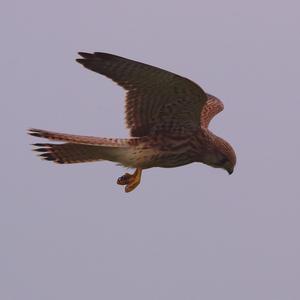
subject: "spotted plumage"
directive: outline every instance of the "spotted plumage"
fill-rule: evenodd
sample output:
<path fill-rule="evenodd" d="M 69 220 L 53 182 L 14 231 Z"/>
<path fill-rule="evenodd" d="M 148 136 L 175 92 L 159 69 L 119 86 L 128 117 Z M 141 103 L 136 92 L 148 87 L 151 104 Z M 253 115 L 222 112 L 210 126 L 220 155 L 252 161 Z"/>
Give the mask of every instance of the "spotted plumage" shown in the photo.
<path fill-rule="evenodd" d="M 74 163 L 107 160 L 119 163 L 124 166 L 137 169 L 133 176 L 127 173 L 118 179 L 118 183 L 126 186 L 124 191 L 129 192 L 139 184 L 142 170 L 154 167 L 175 167 L 195 162 L 201 162 L 217 168 L 223 168 L 232 174 L 236 161 L 235 153 L 229 143 L 210 132 L 208 126 L 212 118 L 224 108 L 222 102 L 214 96 L 207 94 L 196 84 L 188 79 L 156 67 L 110 54 L 97 52 L 93 54 L 80 52 L 80 57 L 76 60 L 85 67 L 100 74 L 107 76 L 121 86 L 127 91 L 125 103 L 126 124 L 130 131 L 131 138 L 125 139 L 103 138 L 66 134 L 36 129 L 30 129 L 29 134 L 55 141 L 66 142 L 61 144 L 43 143 L 34 144 L 35 148 L 42 158 L 59 163 Z"/>

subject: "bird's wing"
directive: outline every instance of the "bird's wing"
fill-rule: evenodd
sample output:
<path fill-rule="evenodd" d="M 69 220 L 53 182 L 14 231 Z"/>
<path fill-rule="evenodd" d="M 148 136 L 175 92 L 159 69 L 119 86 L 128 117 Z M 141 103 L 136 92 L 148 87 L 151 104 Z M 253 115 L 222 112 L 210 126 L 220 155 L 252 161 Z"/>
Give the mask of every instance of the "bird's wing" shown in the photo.
<path fill-rule="evenodd" d="M 200 127 L 200 118 L 199 111 L 201 111 L 207 99 L 206 95 L 202 89 L 196 84 L 188 79 L 156 67 L 110 54 L 97 52 L 92 54 L 79 52 L 79 55 L 83 57 L 76 60 L 87 68 L 108 77 L 127 90 L 126 99 L 126 122 L 132 136 L 138 137 L 143 136 L 160 133 L 177 133 L 190 131 Z"/>
<path fill-rule="evenodd" d="M 207 94 L 207 101 L 201 111 L 200 116 L 201 127 L 206 128 L 208 128 L 209 124 L 213 117 L 224 109 L 224 106 L 221 100 L 220 100 L 214 96 Z"/>

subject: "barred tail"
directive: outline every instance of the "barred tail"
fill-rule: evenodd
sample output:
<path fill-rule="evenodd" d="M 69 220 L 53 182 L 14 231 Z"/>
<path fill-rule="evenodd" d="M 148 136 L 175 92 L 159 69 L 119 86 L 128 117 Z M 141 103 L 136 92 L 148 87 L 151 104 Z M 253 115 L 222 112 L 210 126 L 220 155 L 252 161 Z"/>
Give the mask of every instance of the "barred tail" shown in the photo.
<path fill-rule="evenodd" d="M 50 140 L 59 141 L 69 142 L 74 143 L 90 145 L 98 145 L 116 147 L 127 147 L 129 144 L 129 139 L 108 138 L 104 138 L 88 136 L 74 135 L 72 134 L 60 133 L 44 130 L 32 128 L 28 130 L 28 134 L 36 137 L 45 138 Z"/>
<path fill-rule="evenodd" d="M 78 163 L 85 162 L 90 162 L 102 160 L 107 160 L 120 163 L 121 164 L 126 164 L 127 157 L 130 152 L 131 148 L 128 142 L 128 139 L 118 139 L 102 138 L 83 136 L 52 132 L 38 129 L 30 129 L 28 133 L 31 135 L 56 141 L 67 141 L 67 143 L 60 144 L 44 143 L 37 143 L 32 145 L 36 147 L 34 150 L 40 153 L 40 157 L 47 160 L 62 164 Z"/>

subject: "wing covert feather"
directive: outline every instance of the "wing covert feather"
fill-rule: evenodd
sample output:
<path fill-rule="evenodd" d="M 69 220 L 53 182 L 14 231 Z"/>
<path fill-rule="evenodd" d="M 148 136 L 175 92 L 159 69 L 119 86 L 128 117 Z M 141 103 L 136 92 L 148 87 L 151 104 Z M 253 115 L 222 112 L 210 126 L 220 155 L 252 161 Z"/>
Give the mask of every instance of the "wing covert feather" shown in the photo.
<path fill-rule="evenodd" d="M 206 128 L 208 128 L 210 122 L 213 118 L 213 117 L 224 109 L 224 106 L 221 100 L 214 96 L 209 94 L 207 94 L 207 99 L 208 99 L 200 113 L 201 127 Z"/>
<path fill-rule="evenodd" d="M 91 70 L 108 77 L 127 90 L 125 108 L 127 126 L 130 130 L 131 135 L 136 137 L 160 133 L 176 133 L 189 131 L 200 127 L 200 118 L 199 111 L 201 111 L 207 99 L 206 95 L 202 89 L 196 84 L 190 80 L 165 70 L 159 68 L 111 54 L 97 52 L 92 54 L 88 53 L 79 52 L 80 58 L 76 60 L 85 67 Z"/>

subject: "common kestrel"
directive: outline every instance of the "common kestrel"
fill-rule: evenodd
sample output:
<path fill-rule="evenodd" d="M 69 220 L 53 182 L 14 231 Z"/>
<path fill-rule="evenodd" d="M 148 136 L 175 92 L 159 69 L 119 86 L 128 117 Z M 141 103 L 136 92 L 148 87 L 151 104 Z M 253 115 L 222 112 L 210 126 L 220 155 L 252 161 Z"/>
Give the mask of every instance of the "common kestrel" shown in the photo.
<path fill-rule="evenodd" d="M 111 54 L 97 52 L 92 54 L 79 52 L 80 57 L 76 61 L 87 68 L 110 78 L 126 90 L 126 123 L 132 137 L 126 139 L 114 138 L 104 138 L 67 134 L 37 129 L 29 129 L 29 135 L 66 143 L 55 144 L 49 143 L 35 143 L 35 151 L 40 152 L 40 157 L 60 164 L 90 162 L 104 160 L 112 161 L 127 167 L 136 169 L 133 174 L 126 174 L 117 179 L 117 183 L 125 186 L 125 192 L 130 192 L 140 184 L 142 170 L 154 167 L 162 167 L 167 168 L 180 166 L 195 162 L 200 162 L 216 168 L 224 168 L 230 175 L 233 171 L 236 161 L 236 155 L 230 144 L 210 131 L 208 126 L 212 118 L 224 108 L 222 102 L 214 96 L 207 94 L 196 84 L 188 79 L 159 68 Z"/>

